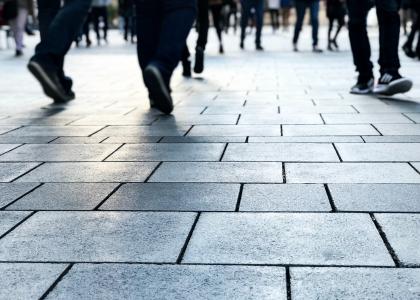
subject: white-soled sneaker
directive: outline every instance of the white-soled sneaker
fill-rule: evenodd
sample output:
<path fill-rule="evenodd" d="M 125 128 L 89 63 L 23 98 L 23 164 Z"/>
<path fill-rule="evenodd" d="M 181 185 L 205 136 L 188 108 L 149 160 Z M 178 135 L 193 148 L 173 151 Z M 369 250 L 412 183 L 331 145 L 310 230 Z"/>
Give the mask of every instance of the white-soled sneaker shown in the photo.
<path fill-rule="evenodd" d="M 413 82 L 409 79 L 405 78 L 398 74 L 392 75 L 388 73 L 384 73 L 380 78 L 377 85 L 374 90 L 374 93 L 380 95 L 390 96 L 401 93 L 405 93 L 409 91 L 413 86 Z"/>

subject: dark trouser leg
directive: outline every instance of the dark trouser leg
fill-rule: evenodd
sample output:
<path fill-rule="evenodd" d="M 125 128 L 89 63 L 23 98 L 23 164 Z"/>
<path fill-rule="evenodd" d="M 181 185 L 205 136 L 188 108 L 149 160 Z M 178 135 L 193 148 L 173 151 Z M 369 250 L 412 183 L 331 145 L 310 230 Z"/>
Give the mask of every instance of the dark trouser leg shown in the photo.
<path fill-rule="evenodd" d="M 367 15 L 371 7 L 365 0 L 347 0 L 347 3 L 349 15 L 349 34 L 352 53 L 355 66 L 361 77 L 369 78 L 373 76 L 373 65 L 370 60 L 371 50 L 367 32 Z"/>
<path fill-rule="evenodd" d="M 128 38 L 129 28 L 130 24 L 129 17 L 125 16 L 123 17 L 124 21 L 124 40 L 126 40 L 127 42 Z"/>
<path fill-rule="evenodd" d="M 106 7 L 101 7 L 101 16 L 103 20 L 104 25 L 103 29 L 104 33 L 104 38 L 105 42 L 107 40 L 108 24 L 108 7 L 104 6 Z"/>
<path fill-rule="evenodd" d="M 100 8 L 98 7 L 93 7 L 91 11 L 92 21 L 98 42 L 100 39 L 100 34 L 99 30 L 100 20 Z"/>
<path fill-rule="evenodd" d="M 381 74 L 385 73 L 389 73 L 393 74 L 398 73 L 400 66 L 398 52 L 400 28 L 400 19 L 399 12 L 401 1 L 399 0 L 376 0 L 376 7 L 379 24 L 380 55 L 379 60 L 380 70 Z"/>
<path fill-rule="evenodd" d="M 200 47 L 204 50 L 205 50 L 207 43 L 208 38 L 209 20 L 209 9 L 208 0 L 197 0 L 197 19 L 198 33 L 198 37 L 196 45 L 196 47 Z"/>
<path fill-rule="evenodd" d="M 250 14 L 250 10 L 251 8 L 250 1 L 252 0 L 241 0 L 241 6 L 242 10 L 241 17 L 241 38 L 240 36 L 241 41 L 244 41 L 245 39 L 246 33 L 246 29 L 247 27 Z"/>
<path fill-rule="evenodd" d="M 328 18 L 329 22 L 328 33 L 328 41 L 329 43 L 332 39 L 331 38 L 331 34 L 333 29 L 334 19 L 335 18 L 332 17 Z"/>
<path fill-rule="evenodd" d="M 312 34 L 313 46 L 317 46 L 318 44 L 318 38 L 319 18 L 319 7 L 320 5 L 319 0 L 312 0 L 311 4 L 310 5 L 310 15 L 312 30 Z"/>
<path fill-rule="evenodd" d="M 44 16 L 51 15 L 53 10 L 55 13 L 55 17 L 49 20 L 49 26 L 42 29 L 44 33 L 40 43 L 37 45 L 34 58 L 38 59 L 42 61 L 58 71 L 62 69 L 64 58 L 70 48 L 72 43 L 76 37 L 90 8 L 91 0 L 67 0 L 62 8 L 57 13 L 57 1 L 47 0 L 38 0 L 38 7 L 40 14 Z"/>
<path fill-rule="evenodd" d="M 334 41 L 336 41 L 339 34 L 341 30 L 345 23 L 344 17 L 339 17 L 341 18 L 337 19 L 338 25 L 334 38 Z"/>
<path fill-rule="evenodd" d="M 296 21 L 295 28 L 294 32 L 293 43 L 296 44 L 299 38 L 299 37 L 302 27 L 304 19 L 306 7 L 306 1 L 304 0 L 297 0 L 295 1 L 296 15 Z"/>
<path fill-rule="evenodd" d="M 254 7 L 255 7 L 256 27 L 256 38 L 255 42 L 257 46 L 260 45 L 261 45 L 261 40 L 263 23 L 264 15 L 264 0 L 254 0 L 255 2 Z"/>
<path fill-rule="evenodd" d="M 222 5 L 213 5 L 209 8 L 211 8 L 211 11 L 213 19 L 214 26 L 220 43 L 221 45 L 222 43 Z"/>

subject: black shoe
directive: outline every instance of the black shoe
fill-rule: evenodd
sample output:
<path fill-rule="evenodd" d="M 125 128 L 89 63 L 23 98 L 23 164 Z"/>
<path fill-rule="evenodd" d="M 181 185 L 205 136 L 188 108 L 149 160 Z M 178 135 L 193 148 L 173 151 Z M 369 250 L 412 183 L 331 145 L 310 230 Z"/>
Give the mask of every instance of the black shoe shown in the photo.
<path fill-rule="evenodd" d="M 296 43 L 293 43 L 293 51 L 295 52 L 299 52 L 298 48 Z"/>
<path fill-rule="evenodd" d="M 413 51 L 411 47 L 410 47 L 406 44 L 404 44 L 402 48 L 402 49 L 406 55 L 407 57 L 411 58 L 415 58 L 417 56 L 415 52 Z"/>
<path fill-rule="evenodd" d="M 374 90 L 375 95 L 376 94 L 390 96 L 401 93 L 405 93 L 409 91 L 412 87 L 413 83 L 410 79 L 402 77 L 399 73 L 395 74 L 384 73 L 380 78 L 376 87 Z"/>
<path fill-rule="evenodd" d="M 374 84 L 374 80 L 373 76 L 368 77 L 360 76 L 359 77 L 357 83 L 351 88 L 350 93 L 352 94 L 363 95 L 370 94 L 373 92 Z"/>
<path fill-rule="evenodd" d="M 71 98 L 65 90 L 61 82 L 58 72 L 46 67 L 41 63 L 40 63 L 35 60 L 31 60 L 28 64 L 28 69 L 35 77 L 40 83 L 46 95 L 54 100 L 54 102 L 60 103 L 69 101 Z"/>
<path fill-rule="evenodd" d="M 19 57 L 23 56 L 23 51 L 21 50 L 16 50 L 15 53 L 15 57 Z"/>
<path fill-rule="evenodd" d="M 336 50 L 339 50 L 339 47 L 336 40 L 332 40 L 332 44 L 333 44 Z"/>
<path fill-rule="evenodd" d="M 318 48 L 319 47 L 315 45 L 315 47 L 314 45 L 312 51 L 315 53 L 321 53 L 324 51 L 322 49 Z"/>
<path fill-rule="evenodd" d="M 192 77 L 191 68 L 191 63 L 188 59 L 187 61 L 183 62 L 185 61 L 182 62 L 183 69 L 182 76 L 185 77 L 189 78 Z"/>
<path fill-rule="evenodd" d="M 262 44 L 257 44 L 256 46 L 256 50 L 259 51 L 264 51 L 264 48 L 260 45 Z"/>
<path fill-rule="evenodd" d="M 241 41 L 240 44 L 240 49 L 243 50 L 244 50 L 244 41 Z"/>
<path fill-rule="evenodd" d="M 332 46 L 332 41 L 329 41 L 327 49 L 330 51 L 334 51 L 334 50 Z"/>
<path fill-rule="evenodd" d="M 73 90 L 72 91 L 73 81 L 70 77 L 66 76 L 63 74 L 60 78 L 60 80 L 69 99 L 70 100 L 76 99 L 75 98 L 76 96 Z"/>
<path fill-rule="evenodd" d="M 219 54 L 224 54 L 224 49 L 223 45 L 220 45 L 219 48 Z"/>
<path fill-rule="evenodd" d="M 145 69 L 143 73 L 144 81 L 149 91 L 149 97 L 151 100 L 151 106 L 161 111 L 166 114 L 170 114 L 173 109 L 173 102 L 170 94 L 169 89 L 165 83 L 161 73 L 159 69 L 152 65 L 148 65 Z"/>
<path fill-rule="evenodd" d="M 204 49 L 200 47 L 197 47 L 196 50 L 195 59 L 194 72 L 197 73 L 202 73 L 204 69 Z"/>

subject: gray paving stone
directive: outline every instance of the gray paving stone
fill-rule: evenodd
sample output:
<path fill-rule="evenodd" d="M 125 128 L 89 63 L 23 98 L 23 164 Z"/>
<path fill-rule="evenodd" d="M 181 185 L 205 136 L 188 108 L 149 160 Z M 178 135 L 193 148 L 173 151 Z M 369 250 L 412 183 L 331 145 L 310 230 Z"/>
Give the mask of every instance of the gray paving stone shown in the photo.
<path fill-rule="evenodd" d="M 286 163 L 286 179 L 288 183 L 420 183 L 420 175 L 413 170 L 408 164 L 400 163 L 305 163 Z"/>
<path fill-rule="evenodd" d="M 7 136 L 87 136 L 94 133 L 102 128 L 102 126 L 26 126 L 19 129 L 13 131 L 7 134 Z"/>
<path fill-rule="evenodd" d="M 359 136 L 362 135 L 380 135 L 371 125 L 359 125 L 354 125 L 283 125 L 283 136 L 326 136 L 330 135 L 334 136 L 341 135 L 343 136 L 350 135 L 350 136 L 355 135 Z"/>
<path fill-rule="evenodd" d="M 384 135 L 420 135 L 420 124 L 375 124 L 375 127 Z"/>
<path fill-rule="evenodd" d="M 170 144 L 166 143 L 152 144 L 126 144 L 108 158 L 107 161 L 219 161 L 225 147 L 225 144 L 219 143 L 196 143 L 192 144 L 180 143 L 172 143 Z"/>
<path fill-rule="evenodd" d="M 393 262 L 384 245 L 373 223 L 367 214 L 326 214 L 264 213 L 204 213 L 200 218 L 191 239 L 183 260 L 186 263 L 272 264 L 300 264 L 323 265 L 371 265 L 392 266 Z"/>
<path fill-rule="evenodd" d="M 420 143 L 378 143 L 352 144 L 346 143 L 348 144 L 335 144 L 343 161 L 392 161 L 397 162 L 420 161 Z"/>
<path fill-rule="evenodd" d="M 362 143 L 363 141 L 361 137 L 357 136 L 293 136 L 271 137 L 254 137 L 250 136 L 249 139 L 249 143 Z"/>
<path fill-rule="evenodd" d="M 235 125 L 238 119 L 238 115 L 228 115 L 224 114 L 220 115 L 193 115 L 189 114 L 185 115 L 165 116 L 160 118 L 153 124 L 162 125 L 166 125 L 170 126 L 177 125 Z"/>
<path fill-rule="evenodd" d="M 161 141 L 161 143 L 243 143 L 247 140 L 245 136 L 242 137 L 238 136 L 181 136 L 177 137 L 164 137 Z"/>
<path fill-rule="evenodd" d="M 152 176 L 149 182 L 197 182 L 244 183 L 248 182 L 253 183 L 283 183 L 282 168 L 282 164 L 277 162 L 241 162 L 243 163 L 227 162 L 219 163 L 213 162 L 164 162 Z"/>
<path fill-rule="evenodd" d="M 101 116 L 103 115 L 94 115 L 92 116 L 88 116 L 74 122 L 70 125 L 78 125 L 76 126 L 85 125 L 83 126 L 90 125 L 132 125 L 136 126 L 141 125 L 150 125 L 153 121 L 157 119 L 157 117 L 152 115 L 144 115 L 140 116 L 136 115 L 135 116 L 115 115 L 110 115 L 112 116 L 107 115 Z"/>
<path fill-rule="evenodd" d="M 0 182 L 9 182 L 13 180 L 39 165 L 39 163 L 0 163 Z"/>
<path fill-rule="evenodd" d="M 129 144 L 150 143 L 155 143 L 162 139 L 160 138 L 162 137 L 144 136 L 112 136 L 107 138 L 101 143 L 106 144 L 119 144 L 124 143 Z M 103 137 L 100 138 L 103 139 Z"/>
<path fill-rule="evenodd" d="M 0 282 L 0 299 L 39 299 L 48 289 L 66 268 L 66 265 L 62 264 L 51 264 L 29 263 L 0 263 L 0 274 L 2 274 L 2 279 Z"/>
<path fill-rule="evenodd" d="M 408 136 L 363 136 L 363 140 L 364 139 L 366 143 L 420 143 L 420 135 L 416 136 L 412 136 L 406 135 Z"/>
<path fill-rule="evenodd" d="M 375 114 L 382 113 L 400 113 L 419 112 L 420 110 L 420 106 L 406 105 L 388 105 L 384 103 L 380 104 L 355 104 L 354 107 L 361 113 L 377 113 Z"/>
<path fill-rule="evenodd" d="M 406 300 L 412 300 L 419 299 L 420 295 L 420 269 L 385 269 L 363 268 L 291 268 L 291 292 L 293 299 L 300 300 L 322 299 L 327 300 L 339 299 L 346 300 L 356 299 L 375 300 L 383 299 Z"/>
<path fill-rule="evenodd" d="M 143 182 L 151 173 L 158 164 L 154 162 L 87 162 L 75 163 L 69 162 L 67 163 L 47 163 L 43 165 L 19 179 L 20 182 Z"/>
<path fill-rule="evenodd" d="M 212 105 L 205 110 L 203 114 L 206 115 L 211 115 L 230 114 L 234 115 L 251 113 L 249 114 L 274 114 L 278 112 L 278 106 L 275 105 L 253 106 L 246 107 L 242 106 L 220 105 Z"/>
<path fill-rule="evenodd" d="M 412 120 L 417 123 L 420 123 L 420 113 L 406 113 L 407 116 Z"/>
<path fill-rule="evenodd" d="M 330 211 L 331 207 L 324 187 L 321 185 L 285 184 L 278 184 L 274 185 L 270 184 L 246 184 L 244 187 L 240 205 L 240 211 Z"/>
<path fill-rule="evenodd" d="M 330 184 L 329 187 L 333 198 L 338 210 L 343 211 L 366 211 L 373 212 L 377 211 L 392 212 L 420 212 L 420 184 Z"/>
<path fill-rule="evenodd" d="M 28 136 L 0 136 L 0 144 L 40 144 L 47 143 L 55 139 L 56 139 L 56 137 L 40 136 L 32 136 L 34 137 Z"/>
<path fill-rule="evenodd" d="M 225 266 L 189 266 L 157 265 L 91 264 L 77 264 L 73 268 L 51 293 L 47 299 L 54 299 L 85 298 L 102 300 L 107 299 L 191 299 L 286 299 L 285 268 L 271 267 Z"/>
<path fill-rule="evenodd" d="M 13 130 L 17 128 L 19 128 L 19 126 L 0 126 L 0 134 L 3 134 Z"/>
<path fill-rule="evenodd" d="M 413 163 L 412 165 L 415 167 L 419 174 L 420 174 L 420 163 Z"/>
<path fill-rule="evenodd" d="M 0 120 L 0 125 L 45 125 L 56 126 L 65 125 L 75 120 L 77 118 L 73 117 L 57 117 L 50 116 L 46 117 L 14 117 L 2 120 Z"/>
<path fill-rule="evenodd" d="M 405 123 L 410 124 L 414 123 L 401 114 L 376 114 L 370 113 L 372 114 L 363 113 L 365 114 L 322 114 L 323 118 L 327 124 L 368 124 L 375 123 L 379 124 L 383 123 L 398 124 L 403 124 Z"/>
<path fill-rule="evenodd" d="M 98 137 L 129 136 L 139 137 L 150 136 L 154 137 L 159 136 L 183 136 L 191 126 L 168 126 L 164 127 L 158 126 L 109 126 L 94 135 L 95 137 L 100 136 Z"/>
<path fill-rule="evenodd" d="M 0 156 L 0 161 L 42 161 L 46 162 L 61 161 L 101 161 L 117 149 L 121 145 L 115 144 L 98 144 L 94 145 L 88 144 L 30 144 L 28 145 L 24 145 L 10 152 Z"/>
<path fill-rule="evenodd" d="M 419 248 L 420 242 L 420 214 L 374 214 L 377 220 L 381 226 L 391 246 L 395 251 L 397 256 L 403 264 L 409 266 L 413 265 L 420 266 L 420 252 Z"/>
<path fill-rule="evenodd" d="M 51 144 L 99 144 L 105 138 L 101 137 L 60 137 L 51 142 Z M 113 143 L 116 144 L 122 144 L 120 143 Z"/>
<path fill-rule="evenodd" d="M 283 114 L 303 114 L 336 113 L 345 114 L 352 113 L 354 114 L 358 112 L 355 109 L 349 105 L 339 105 L 335 106 L 331 105 L 320 106 L 322 105 L 313 106 L 309 106 L 287 105 L 289 106 L 284 105 L 280 105 L 280 112 Z"/>
<path fill-rule="evenodd" d="M 229 144 L 223 157 L 223 161 L 284 161 L 309 162 L 313 161 L 324 162 L 333 162 L 340 161 L 332 145 L 323 144 L 285 143 L 254 143 L 252 144 Z"/>
<path fill-rule="evenodd" d="M 105 202 L 100 208 L 102 210 L 139 210 L 176 211 L 234 211 L 239 193 L 239 184 L 219 184 L 187 183 L 141 183 L 137 184 L 125 184 Z"/>
<path fill-rule="evenodd" d="M 194 220 L 195 214 L 191 213 L 107 212 L 37 212 L 36 214 L 0 241 L 0 261 L 11 260 L 16 261 L 65 262 L 70 261 L 79 262 L 175 262 L 179 254 Z"/>
<path fill-rule="evenodd" d="M 281 136 L 280 125 L 211 125 L 213 126 L 205 125 L 194 126 L 187 136 Z"/>
<path fill-rule="evenodd" d="M 39 184 L 35 183 L 0 183 L 0 209 L 15 200 L 19 197 L 28 192 Z"/>
<path fill-rule="evenodd" d="M 319 114 L 275 114 L 265 115 L 262 118 L 260 114 L 251 115 L 253 114 L 244 114 L 239 120 L 239 125 L 258 125 L 265 124 L 269 125 L 286 124 L 324 124 Z"/>
<path fill-rule="evenodd" d="M 0 211 L 0 236 L 4 234 L 14 226 L 17 224 L 30 214 L 30 212 L 16 212 Z"/>
<path fill-rule="evenodd" d="M 7 208 L 9 210 L 93 210 L 105 197 L 111 193 L 113 189 L 117 187 L 117 184 L 97 183 L 46 183 L 31 193 L 20 199 Z"/>
<path fill-rule="evenodd" d="M 17 146 L 21 146 L 18 144 L 0 144 L 0 156 L 6 152 L 7 152 L 13 149 L 19 147 Z"/>

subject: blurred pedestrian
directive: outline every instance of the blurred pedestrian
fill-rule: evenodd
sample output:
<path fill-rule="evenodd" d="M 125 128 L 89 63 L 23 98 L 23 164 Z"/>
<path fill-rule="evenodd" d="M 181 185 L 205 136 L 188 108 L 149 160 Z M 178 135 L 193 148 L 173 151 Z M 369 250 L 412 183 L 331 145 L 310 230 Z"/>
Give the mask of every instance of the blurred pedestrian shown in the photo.
<path fill-rule="evenodd" d="M 292 7 L 292 3 L 290 2 L 293 0 L 281 0 L 281 11 L 282 21 L 283 31 L 288 31 L 290 24 L 290 15 Z"/>
<path fill-rule="evenodd" d="M 279 29 L 280 25 L 279 18 L 280 4 L 280 0 L 268 0 L 268 9 L 270 14 L 270 18 L 273 31 L 274 32 L 275 32 Z"/>
<path fill-rule="evenodd" d="M 222 54 L 224 53 L 224 49 L 223 45 L 222 34 L 223 29 L 222 26 L 222 18 L 223 0 L 208 0 L 209 2 L 209 8 L 212 15 L 213 25 L 216 31 L 219 43 L 219 53 Z"/>
<path fill-rule="evenodd" d="M 373 64 L 370 60 L 371 54 L 370 44 L 367 32 L 367 16 L 369 11 L 373 6 L 372 2 L 364 0 L 347 0 L 347 4 L 349 15 L 349 33 L 354 62 L 356 69 L 359 74 L 357 82 L 351 89 L 351 93 L 358 94 L 367 94 L 372 92 L 383 95 L 392 95 L 409 91 L 412 86 L 412 81 L 401 76 L 399 72 L 400 64 L 398 52 L 400 29 L 400 17 L 399 12 L 401 0 L 375 0 L 379 27 L 379 53 L 380 76 L 376 88 L 374 85 Z"/>
<path fill-rule="evenodd" d="M 415 58 L 416 57 L 420 59 L 420 0 L 411 0 L 409 4 L 407 4 L 409 9 L 413 11 L 415 14 L 414 18 L 409 35 L 408 35 L 407 39 L 402 48 L 406 55 L 411 58 Z M 418 40 L 416 49 L 414 52 L 413 48 L 414 40 L 417 33 L 418 35 Z"/>
<path fill-rule="evenodd" d="M 119 14 L 122 18 L 124 23 L 123 31 L 124 29 L 124 40 L 127 41 L 130 34 L 130 39 L 133 44 L 135 36 L 136 35 L 135 24 L 135 13 L 134 0 L 119 0 Z"/>
<path fill-rule="evenodd" d="M 260 51 L 264 50 L 262 46 L 261 39 L 263 23 L 264 11 L 264 0 L 241 0 L 242 13 L 241 16 L 241 27 L 240 48 L 244 50 L 244 43 L 246 35 L 246 31 L 248 24 L 249 18 L 250 20 L 252 15 L 251 11 L 254 10 L 256 26 L 256 38 L 255 40 L 256 50 Z"/>
<path fill-rule="evenodd" d="M 143 76 L 144 83 L 148 89 L 150 102 L 151 106 L 167 114 L 171 113 L 173 109 L 173 103 L 171 95 L 170 84 L 171 77 L 174 70 L 180 61 L 182 52 L 185 48 L 187 38 L 195 18 L 196 12 L 196 0 L 136 0 L 137 33 L 138 37 L 137 42 L 138 57 Z"/>
<path fill-rule="evenodd" d="M 28 64 L 28 69 L 40 83 L 46 95 L 51 98 L 56 102 L 65 102 L 74 98 L 75 96 L 72 90 L 72 79 L 64 75 L 64 59 L 78 33 L 85 19 L 91 4 L 91 0 L 74 0 L 65 2 L 62 8 L 60 0 L 38 0 L 38 14 L 41 39 L 40 43 L 36 47 L 35 54 L 30 60 Z"/>
<path fill-rule="evenodd" d="M 329 21 L 328 38 L 328 50 L 332 51 L 340 49 L 337 43 L 337 38 L 342 28 L 345 24 L 346 8 L 345 4 L 345 0 L 326 0 L 327 10 L 327 17 Z M 337 21 L 337 28 L 333 38 L 331 37 L 335 21 Z"/>
<path fill-rule="evenodd" d="M 23 51 L 24 45 L 23 41 L 27 19 L 29 15 L 33 15 L 33 4 L 32 0 L 14 0 L 10 1 L 7 5 L 13 6 L 13 13 L 14 17 L 9 20 L 9 24 L 13 35 L 16 47 L 15 50 L 15 56 L 18 57 L 23 55 Z"/>
<path fill-rule="evenodd" d="M 318 53 L 324 52 L 318 47 L 318 40 L 319 18 L 320 0 L 295 0 L 296 16 L 296 21 L 294 34 L 293 41 L 293 49 L 296 53 L 299 50 L 297 45 L 300 33 L 302 29 L 304 19 L 307 7 L 310 11 L 310 18 L 312 29 L 312 48 L 313 52 Z"/>
<path fill-rule="evenodd" d="M 233 18 L 233 26 L 234 34 L 236 34 L 236 32 L 238 24 L 238 0 L 224 0 L 225 13 L 224 14 L 224 29 L 226 34 L 228 33 L 230 26 L 232 16 Z"/>
<path fill-rule="evenodd" d="M 107 44 L 108 24 L 108 7 L 111 3 L 111 0 L 92 0 L 91 16 L 94 27 L 95 32 L 97 37 L 97 42 L 99 46 L 100 44 L 101 39 L 103 39 Z M 102 26 L 103 34 L 101 38 L 100 30 L 101 28 L 101 23 L 102 23 Z"/>

